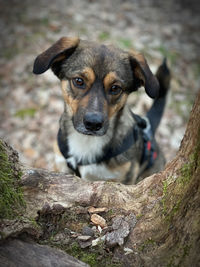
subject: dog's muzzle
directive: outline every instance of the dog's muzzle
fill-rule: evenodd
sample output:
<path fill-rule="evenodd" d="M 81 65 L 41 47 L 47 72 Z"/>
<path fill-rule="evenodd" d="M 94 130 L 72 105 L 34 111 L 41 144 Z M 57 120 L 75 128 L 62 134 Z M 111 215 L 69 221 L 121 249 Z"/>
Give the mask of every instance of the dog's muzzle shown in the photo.
<path fill-rule="evenodd" d="M 85 127 L 88 131 L 95 132 L 99 131 L 103 126 L 104 122 L 104 117 L 102 113 L 98 112 L 87 112 L 84 117 L 83 122 Z"/>

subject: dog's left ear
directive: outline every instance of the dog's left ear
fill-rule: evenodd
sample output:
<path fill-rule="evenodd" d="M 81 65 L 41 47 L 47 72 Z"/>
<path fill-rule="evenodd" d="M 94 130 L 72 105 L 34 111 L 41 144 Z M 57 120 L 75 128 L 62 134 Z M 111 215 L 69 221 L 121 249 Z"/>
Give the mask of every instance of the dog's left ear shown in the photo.
<path fill-rule="evenodd" d="M 63 37 L 60 39 L 49 48 L 38 56 L 35 60 L 33 69 L 33 73 L 36 74 L 41 74 L 48 70 L 52 65 L 53 63 L 58 62 L 62 60 L 71 54 L 72 54 L 78 45 L 80 40 L 76 37 Z"/>
<path fill-rule="evenodd" d="M 129 56 L 131 67 L 137 80 L 137 85 L 140 86 L 144 86 L 145 88 L 146 93 L 152 98 L 157 98 L 159 95 L 159 83 L 157 79 L 152 73 L 148 65 L 146 60 L 142 54 L 138 53 L 137 53 L 133 50 L 132 49 L 129 53 Z"/>

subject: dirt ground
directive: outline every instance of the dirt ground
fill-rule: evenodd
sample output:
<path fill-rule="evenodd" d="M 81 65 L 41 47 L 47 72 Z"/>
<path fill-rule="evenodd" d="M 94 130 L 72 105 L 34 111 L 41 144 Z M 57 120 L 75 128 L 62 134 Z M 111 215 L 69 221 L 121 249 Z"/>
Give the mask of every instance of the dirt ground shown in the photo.
<path fill-rule="evenodd" d="M 196 1 L 180 1 L 132 0 L 104 0 L 100 1 L 94 0 L 40 0 L 36 1 L 28 0 L 23 1 L 17 0 L 0 1 L 0 137 L 9 142 L 15 149 L 19 151 L 21 160 L 26 164 L 31 166 L 52 169 L 54 164 L 53 144 L 57 134 L 59 118 L 63 110 L 63 102 L 58 79 L 49 71 L 40 77 L 32 74 L 33 63 L 36 56 L 47 48 L 62 36 L 79 36 L 84 39 L 112 43 L 127 50 L 131 48 L 144 53 L 154 73 L 161 62 L 164 56 L 167 56 L 172 73 L 171 89 L 163 119 L 157 133 L 157 139 L 165 154 L 167 161 L 171 160 L 177 152 L 185 130 L 191 107 L 200 84 L 200 24 L 199 7 Z M 135 105 L 135 112 L 143 116 L 151 104 L 151 100 L 141 88 L 138 93 L 134 93 L 131 97 Z"/>

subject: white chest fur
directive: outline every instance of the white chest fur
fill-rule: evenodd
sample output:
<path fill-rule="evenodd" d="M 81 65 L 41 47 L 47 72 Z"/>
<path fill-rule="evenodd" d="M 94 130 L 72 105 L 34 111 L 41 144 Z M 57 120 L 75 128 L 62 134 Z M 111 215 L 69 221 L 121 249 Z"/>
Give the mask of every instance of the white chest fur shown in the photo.
<path fill-rule="evenodd" d="M 92 163 L 98 156 L 102 155 L 102 151 L 104 146 L 106 142 L 107 137 L 105 136 L 101 137 L 95 136 L 90 136 L 81 134 L 75 131 L 70 135 L 68 136 L 69 154 L 76 159 L 77 162 L 82 161 L 84 164 L 84 160 L 86 162 Z"/>
<path fill-rule="evenodd" d="M 89 136 L 81 134 L 75 131 L 75 132 L 68 136 L 69 154 L 71 156 L 68 160 L 75 168 L 76 162 L 82 161 L 84 164 L 84 161 L 88 163 L 93 163 L 96 159 L 97 157 L 102 155 L 103 149 L 103 148 L 108 141 L 108 136 Z M 79 167 L 79 170 L 82 178 L 88 180 L 108 180 L 117 178 L 119 175 L 119 171 L 111 171 L 106 165 L 106 164 L 101 163 L 103 164 L 91 164 Z"/>

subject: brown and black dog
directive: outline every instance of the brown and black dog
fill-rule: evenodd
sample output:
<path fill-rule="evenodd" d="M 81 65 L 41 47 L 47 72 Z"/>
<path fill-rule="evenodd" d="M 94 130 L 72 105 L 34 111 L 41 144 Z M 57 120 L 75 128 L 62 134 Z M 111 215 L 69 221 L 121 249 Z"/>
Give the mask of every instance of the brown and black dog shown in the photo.
<path fill-rule="evenodd" d="M 63 37 L 35 59 L 33 72 L 36 74 L 41 74 L 51 68 L 55 75 L 60 79 L 65 106 L 60 121 L 60 127 L 58 133 L 58 145 L 66 163 L 70 170 L 84 179 L 91 180 L 105 180 L 116 181 L 128 184 L 134 184 L 146 176 L 161 170 L 164 165 L 164 158 L 155 141 L 154 135 L 163 113 L 165 102 L 170 80 L 170 73 L 165 60 L 158 70 L 156 76 L 153 75 L 143 55 L 132 51 L 127 52 L 115 47 L 81 40 L 79 38 Z M 148 96 L 155 99 L 153 105 L 144 119 L 133 113 L 133 109 L 127 102 L 128 95 L 137 89 L 143 85 Z"/>

